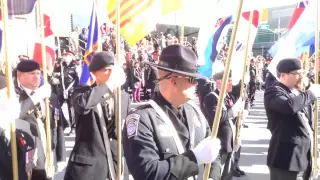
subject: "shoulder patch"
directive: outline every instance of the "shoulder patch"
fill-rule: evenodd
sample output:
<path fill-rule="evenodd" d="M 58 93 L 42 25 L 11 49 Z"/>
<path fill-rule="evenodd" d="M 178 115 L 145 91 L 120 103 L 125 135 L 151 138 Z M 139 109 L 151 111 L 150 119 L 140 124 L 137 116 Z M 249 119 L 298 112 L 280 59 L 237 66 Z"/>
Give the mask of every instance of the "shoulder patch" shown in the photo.
<path fill-rule="evenodd" d="M 137 135 L 139 121 L 140 119 L 140 115 L 134 113 L 129 115 L 128 115 L 126 119 L 126 123 L 127 133 L 128 139 L 132 137 Z"/>

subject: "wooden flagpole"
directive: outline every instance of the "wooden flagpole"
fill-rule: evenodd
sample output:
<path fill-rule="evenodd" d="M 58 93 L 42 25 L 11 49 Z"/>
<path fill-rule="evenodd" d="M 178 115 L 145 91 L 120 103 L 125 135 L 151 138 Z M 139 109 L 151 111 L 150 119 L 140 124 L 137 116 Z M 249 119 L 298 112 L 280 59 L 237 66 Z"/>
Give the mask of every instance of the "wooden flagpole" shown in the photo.
<path fill-rule="evenodd" d="M 51 155 L 52 151 L 51 146 L 51 133 L 50 122 L 49 103 L 49 99 L 45 97 L 46 120 L 45 123 L 47 147 L 46 148 L 46 168 L 47 176 L 50 178 L 52 178 L 54 172 L 52 166 L 52 162 Z M 44 36 L 44 23 L 43 12 L 41 8 L 41 0 L 38 0 L 37 9 L 38 16 L 40 23 L 40 36 L 41 42 L 42 62 L 42 67 L 44 84 L 47 84 L 48 82 L 48 72 L 47 68 L 46 51 Z"/>
<path fill-rule="evenodd" d="M 244 99 L 244 82 L 247 66 L 248 53 L 249 49 L 250 34 L 252 22 L 253 21 L 254 11 L 251 11 L 250 14 L 248 29 L 246 44 L 245 52 L 244 56 L 243 67 L 243 71 L 241 80 L 240 97 L 240 98 Z M 239 145 L 239 139 L 240 135 L 241 123 L 243 116 L 243 112 L 239 112 L 238 115 L 237 127 L 236 131 L 235 142 L 236 145 Z"/>
<path fill-rule="evenodd" d="M 318 157 L 318 117 L 319 119 L 318 112 L 318 100 L 317 98 L 314 102 L 314 107 L 315 105 L 314 112 L 314 138 L 313 157 L 313 173 L 317 174 L 319 172 L 318 161 L 317 163 Z M 318 23 L 319 19 L 319 2 L 320 1 L 316 0 L 316 15 L 315 22 L 316 20 L 315 31 L 315 84 L 319 84 L 319 76 L 318 78 L 319 72 L 319 27 Z"/>
<path fill-rule="evenodd" d="M 234 28 L 232 32 L 228 54 L 226 62 L 223 76 L 221 89 L 220 91 L 216 112 L 213 122 L 212 132 L 211 137 L 216 139 L 217 135 L 220 122 L 222 107 L 226 90 L 229 75 L 230 69 L 230 64 L 233 51 L 233 47 L 235 46 L 235 42 L 236 34 L 238 28 L 239 20 L 241 14 L 243 2 L 243 0 L 239 0 L 239 6 L 238 4 L 237 12 L 234 19 Z M 204 172 L 204 180 L 208 180 L 210 172 L 211 164 L 206 164 Z"/>
<path fill-rule="evenodd" d="M 8 27 L 7 23 L 8 17 L 8 13 L 7 0 L 1 0 L 1 12 L 3 24 L 3 41 L 4 45 L 3 49 L 5 62 L 6 74 L 7 93 L 8 99 L 11 99 L 14 93 L 13 88 L 12 70 L 10 60 L 8 54 L 8 42 L 7 37 Z M 13 176 L 13 180 L 19 180 L 18 170 L 17 149 L 16 133 L 15 120 L 13 120 L 10 124 L 10 134 L 11 148 L 12 162 Z"/>
<path fill-rule="evenodd" d="M 122 145 L 121 147 L 122 141 L 122 128 L 121 109 L 121 86 L 117 87 L 117 106 L 116 110 L 117 130 L 117 140 L 118 138 L 117 147 L 117 163 L 118 161 L 117 168 L 117 180 L 121 180 L 122 158 L 121 153 L 122 155 Z M 116 25 L 116 58 L 118 65 L 121 65 L 120 52 L 121 41 L 120 26 L 120 0 L 116 0 Z"/>

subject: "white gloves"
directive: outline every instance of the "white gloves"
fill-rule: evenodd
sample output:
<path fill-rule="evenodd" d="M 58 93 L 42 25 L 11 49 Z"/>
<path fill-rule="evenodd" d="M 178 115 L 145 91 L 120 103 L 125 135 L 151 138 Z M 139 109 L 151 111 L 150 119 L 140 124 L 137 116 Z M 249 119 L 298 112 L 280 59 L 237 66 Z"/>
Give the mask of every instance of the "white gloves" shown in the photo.
<path fill-rule="evenodd" d="M 318 84 L 311 84 L 311 85 L 308 90 L 310 90 L 316 97 L 320 97 L 320 85 Z"/>
<path fill-rule="evenodd" d="M 218 156 L 220 148 L 221 150 L 220 140 L 216 138 L 211 139 L 210 136 L 202 141 L 192 150 L 197 160 L 198 164 L 205 164 L 212 163 Z"/>
<path fill-rule="evenodd" d="M 116 90 L 114 89 L 121 86 L 125 83 L 126 79 L 126 76 L 124 71 L 122 67 L 116 64 L 115 64 L 112 70 L 112 72 L 109 79 L 106 83 L 109 88 L 111 91 Z"/>
<path fill-rule="evenodd" d="M 236 103 L 232 106 L 232 109 L 234 117 L 237 117 L 239 112 L 244 110 L 244 108 L 245 102 L 241 99 L 243 98 L 239 98 Z"/>
<path fill-rule="evenodd" d="M 43 85 L 38 89 L 37 89 L 35 93 L 31 96 L 30 97 L 34 104 L 36 104 L 40 102 L 41 101 L 46 98 L 50 98 L 51 96 L 51 85 L 49 84 L 45 84 Z"/>
<path fill-rule="evenodd" d="M 241 146 L 242 143 L 240 137 L 238 140 L 238 144 L 234 143 L 234 149 L 233 147 L 234 152 L 237 152 Z"/>

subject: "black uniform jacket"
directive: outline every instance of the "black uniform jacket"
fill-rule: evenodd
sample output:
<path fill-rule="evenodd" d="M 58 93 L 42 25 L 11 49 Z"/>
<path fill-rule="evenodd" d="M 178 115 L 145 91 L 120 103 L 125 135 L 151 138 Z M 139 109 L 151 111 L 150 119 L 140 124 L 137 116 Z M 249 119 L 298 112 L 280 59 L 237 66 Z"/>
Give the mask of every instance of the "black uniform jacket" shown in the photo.
<path fill-rule="evenodd" d="M 156 93 L 154 99 L 154 100 L 163 110 L 172 122 L 186 150 L 183 154 L 179 154 L 175 142 L 168 126 L 155 110 L 149 105 L 142 105 L 136 110 L 130 113 L 127 118 L 123 130 L 123 141 L 124 153 L 128 167 L 128 168 L 134 179 L 141 180 L 183 180 L 198 175 L 199 169 L 195 155 L 191 150 L 193 145 L 194 147 L 210 133 L 210 130 L 205 120 L 202 121 L 206 123 L 199 123 L 198 118 L 195 118 L 196 113 L 192 106 L 188 104 L 183 105 L 178 109 L 182 110 L 184 121 L 176 116 L 178 110 L 165 100 L 160 93 Z M 194 126 L 195 127 L 194 136 L 194 142 L 190 141 L 190 133 L 189 129 Z M 210 177 L 214 176 L 210 173 Z"/>
<path fill-rule="evenodd" d="M 106 84 L 100 85 L 84 86 L 76 88 L 72 96 L 72 102 L 74 106 L 76 114 L 78 118 L 76 124 L 76 135 L 75 144 L 71 153 L 65 174 L 64 180 L 103 180 L 110 178 L 109 171 L 109 167 L 107 157 L 107 152 L 105 146 L 105 142 L 104 138 L 107 130 L 107 134 L 110 141 L 111 152 L 113 157 L 113 165 L 116 171 L 117 159 L 117 151 L 116 147 L 117 141 L 117 137 L 115 132 L 116 128 L 116 122 L 113 114 L 109 114 L 109 110 L 115 105 L 110 103 L 110 99 L 114 96 Z M 127 114 L 130 103 L 129 95 L 122 90 L 121 101 L 127 103 L 122 103 L 122 115 L 124 116 Z M 101 105 L 101 114 L 98 108 L 99 102 Z M 107 127 L 103 125 L 105 123 Z"/>
<path fill-rule="evenodd" d="M 220 140 L 221 142 L 221 152 L 224 153 L 229 153 L 233 151 L 233 135 L 232 128 L 231 128 L 229 119 L 230 119 L 234 120 L 235 118 L 233 114 L 233 112 L 231 108 L 233 106 L 229 106 L 227 98 L 226 97 L 224 103 L 226 107 L 226 109 L 222 109 L 221 116 L 218 133 L 217 136 Z M 218 102 L 218 99 L 214 94 L 210 93 L 206 95 L 206 96 L 203 103 L 203 108 L 205 113 L 204 113 L 209 123 L 209 126 L 212 127 L 215 116 L 217 106 Z M 219 92 L 220 91 L 216 90 L 214 91 L 219 97 Z M 234 102 L 234 99 L 230 96 L 232 102 Z M 233 120 L 231 123 L 233 123 L 232 125 L 235 125 L 234 124 Z"/>
<path fill-rule="evenodd" d="M 273 86 L 267 88 L 264 95 L 264 103 L 268 119 L 268 128 L 271 132 L 272 136 L 270 141 L 267 159 L 267 164 L 269 167 L 298 172 L 306 170 L 308 163 L 311 161 L 310 156 L 310 144 L 311 144 L 308 132 L 306 127 L 310 125 L 312 129 L 313 111 L 312 104 L 316 98 L 312 92 L 308 90 L 296 96 L 286 86 L 279 82 Z M 307 118 L 308 122 L 306 123 L 301 114 L 297 112 L 303 112 Z"/>
<path fill-rule="evenodd" d="M 16 87 L 15 90 L 19 99 L 19 101 L 21 104 L 21 108 L 20 117 L 18 118 L 28 121 L 31 125 L 31 131 L 36 138 L 36 140 L 35 144 L 37 148 L 37 152 L 38 158 L 36 167 L 33 169 L 32 178 L 34 180 L 41 180 L 46 179 L 45 166 L 45 154 L 46 150 L 43 147 L 41 140 L 40 132 L 37 123 L 37 105 L 35 105 L 31 99 L 27 94 L 27 93 L 18 87 Z M 49 100 L 50 127 L 51 129 L 51 146 L 53 153 L 54 157 L 53 161 L 55 162 L 56 160 L 56 156 L 55 149 L 57 145 L 57 131 L 56 124 L 58 124 L 57 120 L 55 117 L 56 113 L 56 109 L 60 109 L 60 106 L 56 105 L 58 104 L 58 100 L 55 94 L 52 94 Z M 45 128 L 45 118 L 43 116 L 42 120 Z"/>
<path fill-rule="evenodd" d="M 36 145 L 35 147 L 36 138 L 31 131 L 31 127 L 29 122 L 18 118 L 15 122 L 16 130 L 16 134 L 18 162 L 18 172 L 19 180 L 28 180 L 28 176 L 26 171 L 30 172 L 34 166 L 32 160 L 34 157 L 33 155 L 35 151 Z M 10 131 L 9 128 L 2 129 L 5 127 L 0 127 L 0 180 L 13 180 L 12 174 L 13 170 L 12 169 L 12 161 L 11 146 L 9 140 L 5 135 L 5 131 Z M 4 121 L 6 119 L 1 119 Z"/>

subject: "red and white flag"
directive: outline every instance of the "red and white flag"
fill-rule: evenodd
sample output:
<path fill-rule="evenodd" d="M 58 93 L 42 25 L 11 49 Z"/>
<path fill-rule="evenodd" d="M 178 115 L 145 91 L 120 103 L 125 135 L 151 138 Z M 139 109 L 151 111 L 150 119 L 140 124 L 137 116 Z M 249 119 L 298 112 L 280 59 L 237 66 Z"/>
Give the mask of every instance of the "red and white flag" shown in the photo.
<path fill-rule="evenodd" d="M 247 39 L 248 29 L 248 23 L 250 23 L 250 12 L 243 12 L 242 15 L 239 20 L 239 24 L 237 32 L 236 39 L 235 47 L 233 48 L 233 52 L 231 60 L 232 80 L 236 85 L 240 80 L 242 76 L 244 58 Z M 252 47 L 255 40 L 255 38 L 257 34 L 259 21 L 259 11 L 255 10 L 253 12 L 253 18 L 250 30 L 250 37 L 248 45 L 248 55 L 252 51 Z"/>
<path fill-rule="evenodd" d="M 50 72 L 52 72 L 55 59 L 55 40 L 53 32 L 50 26 L 51 26 L 50 17 L 47 15 L 45 13 L 43 18 L 44 20 L 44 41 L 46 48 L 46 54 L 47 70 Z M 39 63 L 41 68 L 42 69 L 43 69 L 42 60 L 42 55 L 41 42 L 40 33 L 37 34 L 39 35 L 35 44 L 33 59 Z"/>

